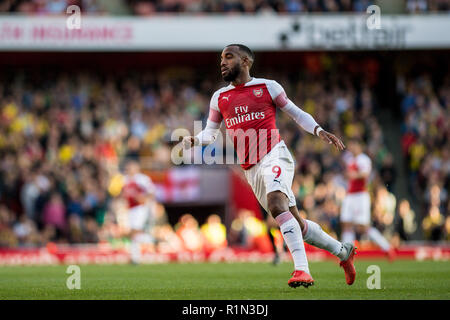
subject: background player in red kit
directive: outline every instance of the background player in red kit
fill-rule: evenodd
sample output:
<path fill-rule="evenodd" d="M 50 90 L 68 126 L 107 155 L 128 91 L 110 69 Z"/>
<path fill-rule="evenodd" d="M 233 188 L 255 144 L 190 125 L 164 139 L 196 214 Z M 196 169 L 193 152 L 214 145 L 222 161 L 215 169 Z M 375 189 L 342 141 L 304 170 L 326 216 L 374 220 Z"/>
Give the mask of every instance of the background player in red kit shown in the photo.
<path fill-rule="evenodd" d="M 328 251 L 339 258 L 344 269 L 347 283 L 352 285 L 356 274 L 353 264 L 355 248 L 351 243 L 341 243 L 324 232 L 318 224 L 301 218 L 296 207 L 295 198 L 291 189 L 294 175 L 294 161 L 284 141 L 280 138 L 276 123 L 276 107 L 287 113 L 304 129 L 342 151 L 345 147 L 339 138 L 322 129 L 308 113 L 304 112 L 288 99 L 284 90 L 276 81 L 251 77 L 249 72 L 254 60 L 254 53 L 247 47 L 239 43 L 226 46 L 221 55 L 221 71 L 223 79 L 231 84 L 214 92 L 210 104 L 209 117 L 205 129 L 196 136 L 184 137 L 183 142 L 186 148 L 196 145 L 212 143 L 217 137 L 222 121 L 225 123 L 228 135 L 233 141 L 241 165 L 246 177 L 262 207 L 272 215 L 280 226 L 280 230 L 293 258 L 295 269 L 288 283 L 291 287 L 303 286 L 307 287 L 315 283 L 310 273 L 303 241 Z"/>
<path fill-rule="evenodd" d="M 356 139 L 351 139 L 348 144 L 348 150 L 343 157 L 346 167 L 346 173 L 348 180 L 348 185 L 347 194 L 342 203 L 340 219 L 342 226 L 342 241 L 347 242 L 353 242 L 355 239 L 355 231 L 362 235 L 367 235 L 370 240 L 374 242 L 386 252 L 391 261 L 394 257 L 394 253 L 391 249 L 390 244 L 376 228 L 370 226 L 371 219 L 371 203 L 370 196 L 367 190 L 367 186 L 372 167 L 372 162 L 368 155 L 363 153 L 363 149 L 360 141 Z"/>
<path fill-rule="evenodd" d="M 131 246 L 130 251 L 131 262 L 135 264 L 139 264 L 141 257 L 141 243 L 150 243 L 152 240 L 151 236 L 147 233 L 144 232 L 149 225 L 154 204 L 154 196 L 155 188 L 150 178 L 146 175 L 140 172 L 140 165 L 135 161 L 131 160 L 126 163 L 125 171 L 124 184 L 122 190 L 122 197 L 126 200 L 128 208 L 128 219 L 130 231 Z"/>

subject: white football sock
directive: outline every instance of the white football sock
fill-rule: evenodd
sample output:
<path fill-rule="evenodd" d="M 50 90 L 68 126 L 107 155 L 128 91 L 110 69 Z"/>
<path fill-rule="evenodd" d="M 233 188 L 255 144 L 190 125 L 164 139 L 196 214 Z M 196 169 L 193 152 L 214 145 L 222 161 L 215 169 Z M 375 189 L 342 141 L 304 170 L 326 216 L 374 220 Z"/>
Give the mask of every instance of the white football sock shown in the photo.
<path fill-rule="evenodd" d="M 140 263 L 141 257 L 141 246 L 139 242 L 135 239 L 133 239 L 130 246 L 130 253 L 131 261 L 134 263 Z"/>
<path fill-rule="evenodd" d="M 354 231 L 343 231 L 342 234 L 342 242 L 345 243 L 354 243 L 355 238 L 355 234 Z"/>
<path fill-rule="evenodd" d="M 143 243 L 148 244 L 153 242 L 153 239 L 149 234 L 145 233 L 138 233 L 140 234 L 135 234 L 132 240 L 130 248 L 130 254 L 132 262 L 136 263 L 140 263 L 141 261 L 141 244 Z"/>
<path fill-rule="evenodd" d="M 153 239 L 151 235 L 146 233 L 140 233 L 135 236 L 135 241 L 139 243 L 146 243 L 146 244 L 154 242 L 153 241 Z"/>
<path fill-rule="evenodd" d="M 342 260 L 347 257 L 347 250 L 342 243 L 332 237 L 325 232 L 323 230 L 318 224 L 310 220 L 303 220 L 305 223 L 304 237 L 304 241 L 309 244 L 329 252 L 336 256 Z"/>
<path fill-rule="evenodd" d="M 374 242 L 379 246 L 381 247 L 383 251 L 387 251 L 390 249 L 390 245 L 388 242 L 379 231 L 379 230 L 373 227 L 370 227 L 367 232 L 367 234 L 370 240 Z"/>
<path fill-rule="evenodd" d="M 280 227 L 281 232 L 287 246 L 293 258 L 295 270 L 301 270 L 306 272 L 310 274 L 308 263 L 303 241 L 302 232 L 299 224 L 297 221 L 289 211 L 287 211 L 282 213 L 275 218 Z"/>

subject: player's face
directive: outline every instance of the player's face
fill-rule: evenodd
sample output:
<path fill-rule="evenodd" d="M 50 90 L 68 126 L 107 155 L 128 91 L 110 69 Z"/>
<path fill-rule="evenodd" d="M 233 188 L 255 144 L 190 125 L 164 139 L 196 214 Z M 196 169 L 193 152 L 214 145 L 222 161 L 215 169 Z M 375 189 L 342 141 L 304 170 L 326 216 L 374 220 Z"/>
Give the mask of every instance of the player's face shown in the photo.
<path fill-rule="evenodd" d="M 361 147 L 359 143 L 353 141 L 349 143 L 348 146 L 349 151 L 354 155 L 359 155 L 357 154 L 361 153 Z"/>
<path fill-rule="evenodd" d="M 126 167 L 126 174 L 131 175 L 133 175 L 139 172 L 139 166 L 135 163 L 128 163 Z"/>
<path fill-rule="evenodd" d="M 224 80 L 228 82 L 234 81 L 239 75 L 241 71 L 241 64 L 242 60 L 239 51 L 236 47 L 232 46 L 233 47 L 227 47 L 222 51 L 221 58 L 221 73 Z"/>

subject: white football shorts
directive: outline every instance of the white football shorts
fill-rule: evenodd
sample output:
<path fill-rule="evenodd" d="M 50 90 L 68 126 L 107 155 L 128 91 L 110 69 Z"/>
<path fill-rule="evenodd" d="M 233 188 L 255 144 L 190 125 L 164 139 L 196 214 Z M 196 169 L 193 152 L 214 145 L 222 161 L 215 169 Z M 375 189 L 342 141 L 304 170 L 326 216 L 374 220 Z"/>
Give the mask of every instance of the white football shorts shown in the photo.
<path fill-rule="evenodd" d="M 128 213 L 129 221 L 128 219 L 129 227 L 130 229 L 143 231 L 147 225 L 149 221 L 150 217 L 150 207 L 147 203 L 146 205 L 140 205 L 130 208 Z"/>
<path fill-rule="evenodd" d="M 346 195 L 342 203 L 341 210 L 340 221 L 346 223 L 352 223 L 362 225 L 369 225 L 370 223 L 371 212 L 370 209 L 371 204 L 370 201 L 370 196 L 368 192 L 358 192 L 356 193 L 351 193 Z"/>
<path fill-rule="evenodd" d="M 296 202 L 295 197 L 292 191 L 292 186 L 295 169 L 295 164 L 291 154 L 283 141 L 281 141 L 256 164 L 248 170 L 244 170 L 245 176 L 261 206 L 269 213 L 267 199 L 267 194 L 274 191 L 281 191 L 289 198 L 289 207 L 296 206 Z"/>

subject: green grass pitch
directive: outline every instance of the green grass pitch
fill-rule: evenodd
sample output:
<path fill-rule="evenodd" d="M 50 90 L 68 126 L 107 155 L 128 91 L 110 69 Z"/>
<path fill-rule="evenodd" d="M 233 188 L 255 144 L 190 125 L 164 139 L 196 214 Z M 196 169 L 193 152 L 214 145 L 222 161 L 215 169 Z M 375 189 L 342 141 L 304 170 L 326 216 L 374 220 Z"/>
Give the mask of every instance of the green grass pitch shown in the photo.
<path fill-rule="evenodd" d="M 0 299 L 134 299 L 165 300 L 176 299 L 180 300 L 200 299 L 217 300 L 240 299 L 286 300 L 291 299 L 395 299 L 450 299 L 450 262 L 417 261 L 397 261 L 390 263 L 384 260 L 362 261 L 356 261 L 357 277 L 355 283 L 351 286 L 346 285 L 343 271 L 335 261 L 310 262 L 310 268 L 316 284 L 308 289 L 301 287 L 294 289 L 286 285 L 292 270 L 292 263 L 283 263 L 276 267 L 267 263 L 228 263 L 160 264 L 135 266 L 131 265 L 81 265 L 81 290 L 69 290 L 66 285 L 66 280 L 70 275 L 66 273 L 67 266 L 46 266 L 0 267 Z M 366 283 L 370 274 L 366 273 L 369 265 L 379 265 L 381 272 L 381 289 L 368 289 Z"/>

